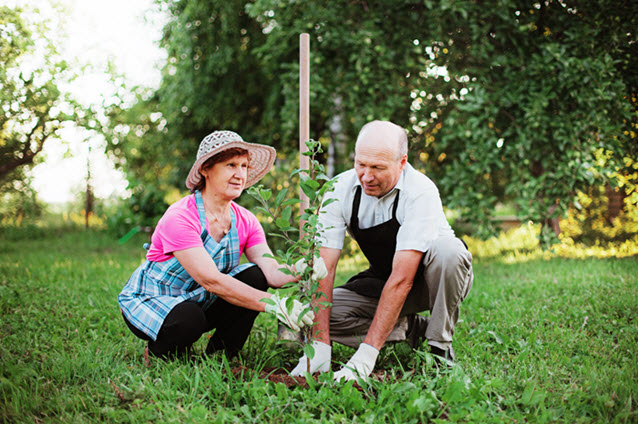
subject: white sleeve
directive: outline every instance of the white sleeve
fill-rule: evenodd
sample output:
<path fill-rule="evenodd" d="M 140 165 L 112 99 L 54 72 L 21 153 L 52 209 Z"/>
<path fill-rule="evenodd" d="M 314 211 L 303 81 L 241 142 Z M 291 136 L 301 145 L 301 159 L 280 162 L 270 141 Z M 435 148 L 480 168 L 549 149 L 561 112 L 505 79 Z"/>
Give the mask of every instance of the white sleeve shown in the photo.
<path fill-rule="evenodd" d="M 438 237 L 440 219 L 444 215 L 441 200 L 437 190 L 430 189 L 417 194 L 415 197 L 407 199 L 404 210 L 411 213 L 405 213 L 404 220 L 400 227 L 397 237 L 396 251 L 403 250 L 414 250 L 425 252 L 431 241 Z"/>
<path fill-rule="evenodd" d="M 327 199 L 336 199 L 319 210 L 319 221 L 321 228 L 318 238 L 323 247 L 335 249 L 342 249 L 346 230 L 346 219 L 344 215 L 342 199 L 346 198 L 344 191 L 345 184 L 335 184 L 334 191 L 327 193 L 323 199 L 322 204 L 326 203 Z"/>

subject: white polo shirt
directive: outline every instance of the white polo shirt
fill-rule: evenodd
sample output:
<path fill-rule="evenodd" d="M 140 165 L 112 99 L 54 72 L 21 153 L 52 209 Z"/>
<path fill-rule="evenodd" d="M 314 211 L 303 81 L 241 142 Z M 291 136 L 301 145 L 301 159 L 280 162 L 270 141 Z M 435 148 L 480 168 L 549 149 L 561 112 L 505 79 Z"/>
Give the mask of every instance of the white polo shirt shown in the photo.
<path fill-rule="evenodd" d="M 396 251 L 407 250 L 427 251 L 431 241 L 443 236 L 455 236 L 445 217 L 438 189 L 428 177 L 417 171 L 408 163 L 394 188 L 381 198 L 366 195 L 362 188 L 358 215 L 360 228 L 365 229 L 389 221 L 392 217 L 392 210 L 397 193 L 400 193 L 396 216 L 401 226 L 397 235 Z M 351 169 L 337 176 L 333 192 L 327 193 L 326 198 L 333 198 L 337 200 L 322 208 L 318 218 L 323 227 L 320 237 L 323 247 L 338 249 L 342 249 L 346 230 L 352 235 L 349 227 L 352 213 L 352 206 L 357 186 L 361 186 L 355 171 Z"/>

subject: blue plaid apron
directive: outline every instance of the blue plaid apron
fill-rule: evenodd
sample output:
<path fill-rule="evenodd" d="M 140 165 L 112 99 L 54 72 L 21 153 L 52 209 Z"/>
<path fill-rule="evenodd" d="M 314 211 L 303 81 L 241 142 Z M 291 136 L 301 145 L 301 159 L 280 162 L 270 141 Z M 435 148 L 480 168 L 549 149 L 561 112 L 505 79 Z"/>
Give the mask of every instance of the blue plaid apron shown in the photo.
<path fill-rule="evenodd" d="M 155 340 L 166 317 L 175 306 L 184 301 L 192 301 L 201 305 L 204 310 L 210 307 L 217 297 L 200 286 L 184 269 L 174 256 L 165 262 L 155 262 L 147 260 L 138 267 L 132 275 L 118 297 L 120 308 L 129 322 Z M 195 191 L 195 197 L 202 230 L 201 237 L 204 247 L 214 261 L 220 272 L 233 276 L 255 264 L 249 263 L 239 265 L 240 260 L 239 243 L 235 214 L 231 207 L 231 227 L 229 231 L 218 243 L 208 234 L 203 203 L 200 191 Z"/>

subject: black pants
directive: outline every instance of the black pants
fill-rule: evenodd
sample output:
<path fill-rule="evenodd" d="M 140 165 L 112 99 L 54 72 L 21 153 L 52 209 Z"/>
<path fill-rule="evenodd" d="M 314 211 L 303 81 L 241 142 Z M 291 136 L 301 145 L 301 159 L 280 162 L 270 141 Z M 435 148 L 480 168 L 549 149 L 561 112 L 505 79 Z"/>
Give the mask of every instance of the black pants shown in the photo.
<path fill-rule="evenodd" d="M 241 350 L 252 328 L 254 322 L 259 312 L 233 305 L 219 297 L 207 310 L 203 310 L 199 304 L 189 301 L 181 303 L 174 307 L 166 317 L 155 342 L 146 334 L 134 326 L 123 316 L 125 322 L 134 335 L 148 342 L 149 353 L 159 357 L 181 356 L 206 332 L 216 329 L 207 346 L 206 353 L 210 354 L 220 350 L 225 350 L 228 356 L 234 356 Z M 266 291 L 268 287 L 267 281 L 259 266 L 253 266 L 237 274 L 235 278 L 250 286 L 262 291 Z"/>

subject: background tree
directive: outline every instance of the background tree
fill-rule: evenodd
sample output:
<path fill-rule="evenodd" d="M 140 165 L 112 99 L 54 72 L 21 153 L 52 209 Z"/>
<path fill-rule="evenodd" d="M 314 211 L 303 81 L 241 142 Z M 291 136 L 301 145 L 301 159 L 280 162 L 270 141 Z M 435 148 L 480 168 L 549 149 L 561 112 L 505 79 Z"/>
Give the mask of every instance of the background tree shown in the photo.
<path fill-rule="evenodd" d="M 187 1 L 157 1 L 160 10 L 168 16 L 160 45 L 167 51 L 167 61 L 162 70 L 162 84 L 155 92 L 133 88 L 137 100 L 108 105 L 106 112 L 109 122 L 102 130 L 109 141 L 109 151 L 114 155 L 119 166 L 126 171 L 134 192 L 149 189 L 166 192 L 177 189 L 185 192 L 184 180 L 192 163 L 200 141 L 204 136 L 217 129 L 228 129 L 238 132 L 247 141 L 261 142 L 277 146 L 277 140 L 272 135 L 278 126 L 278 122 L 264 113 L 278 109 L 269 104 L 268 94 L 278 80 L 275 76 L 266 74 L 255 52 L 256 47 L 262 45 L 266 36 L 260 24 L 245 13 L 245 1 L 232 0 L 227 2 Z"/>
<path fill-rule="evenodd" d="M 54 46 L 46 41 L 42 26 L 25 21 L 21 15 L 22 10 L 1 6 L 0 11 L 0 61 L 3 65 L 0 69 L 0 147 L 0 180 L 6 181 L 14 171 L 23 166 L 33 164 L 36 157 L 42 150 L 46 141 L 61 127 L 64 121 L 71 119 L 64 108 L 64 98 L 57 86 L 69 78 L 66 63 L 59 60 Z"/>
<path fill-rule="evenodd" d="M 558 232 L 558 220 L 579 190 L 585 190 L 614 168 L 623 155 L 636 150 L 621 131 L 631 118 L 628 98 L 636 83 L 635 72 L 627 53 L 636 38 L 636 5 L 615 1 L 580 2 L 545 1 L 528 6 L 522 2 L 501 2 L 497 8 L 484 8 L 472 2 L 457 2 L 449 9 L 429 7 L 428 16 L 440 23 L 439 43 L 432 44 L 439 64 L 446 67 L 451 78 L 461 82 L 466 92 L 459 100 L 443 108 L 431 104 L 427 109 L 436 109 L 437 116 L 423 132 L 430 155 L 440 165 L 435 171 L 445 194 L 454 206 L 462 208 L 467 219 L 481 223 L 484 229 L 489 230 L 489 213 L 503 198 L 515 201 L 521 218 L 534 220 Z M 600 150 L 613 150 L 616 159 L 596 166 L 595 154 Z"/>
<path fill-rule="evenodd" d="M 0 6 L 0 93 L 0 195 L 3 204 L 0 208 L 0 217 L 3 221 L 8 219 L 20 223 L 23 218 L 39 216 L 42 205 L 38 201 L 25 172 L 27 168 L 35 164 L 47 141 L 52 138 L 63 125 L 74 120 L 74 106 L 58 88 L 61 83 L 70 81 L 73 77 L 65 62 L 60 59 L 54 46 L 46 35 L 49 30 L 46 20 L 26 19 L 23 9 Z M 29 17 L 37 16 L 30 12 Z"/>
<path fill-rule="evenodd" d="M 447 205 L 460 210 L 463 219 L 476 225 L 479 235 L 492 234 L 491 215 L 499 201 L 515 201 L 521 218 L 537 221 L 558 232 L 557 221 L 578 190 L 585 189 L 606 173 L 595 169 L 595 152 L 601 149 L 615 152 L 615 159 L 601 166 L 613 170 L 621 156 L 637 149 L 621 132 L 631 121 L 628 97 L 637 83 L 631 49 L 635 50 L 636 6 L 621 1 L 575 2 L 546 1 L 537 3 L 500 1 L 496 7 L 486 7 L 474 1 L 404 2 L 333 2 L 330 9 L 307 2 L 282 3 L 270 0 L 258 0 L 248 10 L 268 28 L 273 28 L 261 52 L 265 62 L 278 69 L 291 88 L 283 91 L 282 123 L 295 110 L 294 72 L 284 73 L 289 64 L 285 60 L 298 32 L 307 31 L 313 35 L 314 110 L 319 136 L 326 133 L 331 114 L 340 113 L 350 118 L 343 130 L 351 141 L 346 151 L 351 152 L 357 128 L 370 119 L 390 119 L 409 127 L 413 153 L 412 162 L 435 177 Z M 332 99 L 340 100 L 337 108 Z"/>
<path fill-rule="evenodd" d="M 169 56 L 162 85 L 155 97 L 158 112 L 166 122 L 166 131 L 155 139 L 177 171 L 174 185 L 181 187 L 199 140 L 209 131 L 220 128 L 234 129 L 247 138 L 277 146 L 281 157 L 297 151 L 298 99 L 298 34 L 311 33 L 311 137 L 339 145 L 332 152 L 336 173 L 350 166 L 354 141 L 359 128 L 370 119 L 389 119 L 407 127 L 411 141 L 411 162 L 436 180 L 446 205 L 458 210 L 480 236 L 492 233 L 491 215 L 500 202 L 515 202 L 520 218 L 542 222 L 556 230 L 556 219 L 572 200 L 576 192 L 605 179 L 606 171 L 617 169 L 622 156 L 637 153 L 634 143 L 623 133 L 633 126 L 629 98 L 636 86 L 635 60 L 637 5 L 616 0 L 530 2 L 501 0 L 489 7 L 473 1 L 364 1 L 336 0 L 327 5 L 306 0 L 287 2 L 269 0 L 217 2 L 187 0 L 160 2 L 170 15 L 163 42 Z M 594 158 L 600 150 L 613 153 L 604 164 Z"/>

